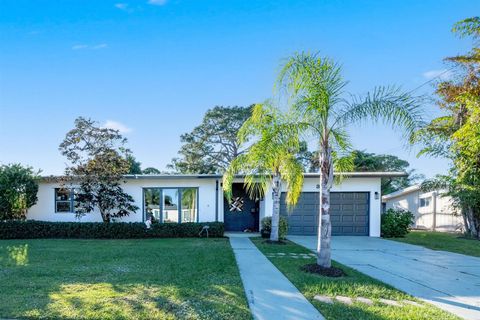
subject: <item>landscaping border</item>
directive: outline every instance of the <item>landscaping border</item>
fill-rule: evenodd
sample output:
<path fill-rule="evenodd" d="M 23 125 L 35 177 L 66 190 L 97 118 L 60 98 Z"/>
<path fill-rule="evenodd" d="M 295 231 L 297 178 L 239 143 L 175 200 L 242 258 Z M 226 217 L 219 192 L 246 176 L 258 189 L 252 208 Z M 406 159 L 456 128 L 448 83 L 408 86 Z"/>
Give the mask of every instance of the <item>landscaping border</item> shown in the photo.
<path fill-rule="evenodd" d="M 152 238 L 169 238 L 198 237 L 204 226 L 208 226 L 208 237 L 223 237 L 224 231 L 224 224 L 220 222 L 188 223 L 154 223 L 149 230 L 144 223 L 138 222 L 129 223 L 123 222 L 104 223 L 102 222 L 59 222 L 37 221 L 5 221 L 0 223 L 0 239 L 29 239 L 52 238 L 109 239 Z M 206 232 L 203 232 L 201 236 L 206 238 Z"/>

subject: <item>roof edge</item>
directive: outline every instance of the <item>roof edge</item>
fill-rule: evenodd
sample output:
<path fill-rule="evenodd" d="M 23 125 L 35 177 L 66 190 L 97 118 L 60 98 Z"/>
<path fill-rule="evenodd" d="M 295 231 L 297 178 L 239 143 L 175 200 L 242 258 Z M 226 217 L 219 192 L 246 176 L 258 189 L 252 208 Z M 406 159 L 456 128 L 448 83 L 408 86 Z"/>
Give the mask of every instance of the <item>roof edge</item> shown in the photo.
<path fill-rule="evenodd" d="M 382 201 L 387 200 L 401 196 L 414 192 L 421 190 L 421 186 L 419 185 L 415 185 L 393 192 L 389 194 L 385 195 L 382 196 Z"/>
<path fill-rule="evenodd" d="M 220 174 L 142 174 L 140 175 L 124 175 L 125 179 L 191 179 L 219 179 L 224 176 Z M 408 174 L 405 172 L 335 172 L 334 175 L 337 176 L 343 176 L 353 178 L 371 178 L 394 177 L 406 177 Z M 76 179 L 70 177 L 64 176 L 56 176 L 53 175 L 49 176 L 42 176 L 41 179 L 42 182 L 54 182 L 63 180 L 67 180 L 71 181 Z M 304 173 L 304 178 L 317 178 L 320 176 L 319 173 Z M 246 176 L 241 174 L 240 174 L 235 176 L 238 178 L 242 178 Z"/>

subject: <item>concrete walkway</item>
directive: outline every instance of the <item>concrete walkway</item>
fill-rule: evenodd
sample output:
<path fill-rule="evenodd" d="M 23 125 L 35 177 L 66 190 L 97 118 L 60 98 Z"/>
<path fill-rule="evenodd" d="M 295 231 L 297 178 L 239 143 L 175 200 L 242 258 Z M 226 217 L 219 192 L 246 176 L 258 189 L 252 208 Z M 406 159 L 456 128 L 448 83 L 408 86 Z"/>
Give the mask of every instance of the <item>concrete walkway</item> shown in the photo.
<path fill-rule="evenodd" d="M 466 319 L 480 320 L 480 258 L 447 252 L 430 250 L 422 247 L 379 238 L 361 237 L 332 237 L 332 259 L 393 286 L 411 295 L 419 298 L 436 306 Z M 288 236 L 289 239 L 314 251 L 316 247 L 316 236 Z"/>
<path fill-rule="evenodd" d="M 270 320 L 291 319 L 302 320 L 325 319 L 318 311 L 278 269 L 265 257 L 247 237 L 240 237 L 230 236 L 230 242 L 234 252 L 248 301 L 248 303 L 254 319 L 263 320 Z"/>

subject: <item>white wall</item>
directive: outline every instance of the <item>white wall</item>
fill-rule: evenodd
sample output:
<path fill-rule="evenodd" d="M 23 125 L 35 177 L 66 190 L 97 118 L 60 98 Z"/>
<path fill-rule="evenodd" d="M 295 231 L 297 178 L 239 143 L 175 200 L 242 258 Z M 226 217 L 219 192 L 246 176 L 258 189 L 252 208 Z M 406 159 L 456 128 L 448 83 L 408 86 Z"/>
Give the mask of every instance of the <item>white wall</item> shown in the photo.
<path fill-rule="evenodd" d="M 127 222 L 139 222 L 143 221 L 143 205 L 142 192 L 143 188 L 154 187 L 197 187 L 199 191 L 199 202 L 198 206 L 199 222 L 215 221 L 215 179 L 210 178 L 194 179 L 165 179 L 128 179 L 126 184 L 123 185 L 124 191 L 130 194 L 134 199 L 136 205 L 140 208 L 136 212 L 120 219 L 120 221 Z M 59 183 L 40 183 L 37 204 L 30 208 L 27 215 L 27 219 L 49 221 L 62 221 L 69 222 L 80 221 L 76 218 L 75 213 L 55 212 L 54 189 L 60 187 Z M 102 220 L 99 211 L 85 214 L 80 220 L 82 222 L 101 222 Z M 218 200 L 219 204 L 218 215 L 219 221 L 223 221 L 223 194 L 219 183 L 219 195 Z"/>
<path fill-rule="evenodd" d="M 154 187 L 197 187 L 199 190 L 199 222 L 215 221 L 215 208 L 216 178 L 197 178 L 181 179 L 175 178 L 171 179 L 165 178 L 160 179 L 128 179 L 126 184 L 123 185 L 124 191 L 130 194 L 134 199 L 136 204 L 140 209 L 135 213 L 121 219 L 119 221 L 130 222 L 139 222 L 143 221 L 143 205 L 142 192 L 143 188 Z M 380 218 L 381 204 L 379 199 L 375 199 L 374 192 L 380 193 L 380 178 L 347 178 L 339 185 L 334 185 L 331 191 L 358 192 L 370 192 L 370 211 L 369 224 L 370 236 L 376 237 L 380 236 Z M 37 204 L 30 209 L 27 215 L 28 219 L 48 221 L 78 221 L 74 213 L 55 213 L 54 189 L 61 186 L 57 183 L 41 183 L 39 187 L 38 200 Z M 272 199 L 271 188 L 266 193 L 264 200 L 260 202 L 260 207 L 259 222 L 263 217 L 271 215 L 273 203 Z M 218 221 L 223 221 L 224 203 L 223 193 L 221 183 L 221 179 L 218 179 Z M 308 192 L 318 192 L 316 186 L 318 183 L 318 178 L 306 177 L 304 183 L 303 191 Z M 101 222 L 102 220 L 99 212 L 94 212 L 86 214 L 79 220 L 83 222 Z M 240 178 L 233 182 L 243 182 Z"/>
<path fill-rule="evenodd" d="M 415 219 L 413 227 L 417 229 L 424 229 L 440 231 L 460 231 L 463 227 L 463 219 L 461 215 L 455 212 L 451 204 L 451 197 L 444 197 L 438 192 L 422 192 L 421 189 L 386 200 L 386 209 L 401 209 L 410 211 L 415 217 Z M 420 207 L 420 198 L 431 198 L 429 206 Z M 435 227 L 434 224 L 434 198 L 436 202 L 435 217 Z"/>
<path fill-rule="evenodd" d="M 381 178 L 365 178 L 355 177 L 353 178 L 347 178 L 342 181 L 341 184 L 334 184 L 331 191 L 334 192 L 370 192 L 370 206 L 369 229 L 369 235 L 372 237 L 380 237 L 380 231 L 381 203 L 380 197 L 381 191 Z M 304 179 L 303 192 L 319 192 L 317 186 L 319 183 L 319 178 L 308 177 Z M 271 216 L 273 208 L 273 202 L 271 189 L 269 189 L 265 195 L 264 216 Z M 379 194 L 379 199 L 375 199 L 375 192 Z M 282 186 L 282 191 L 286 191 L 285 185 Z"/>

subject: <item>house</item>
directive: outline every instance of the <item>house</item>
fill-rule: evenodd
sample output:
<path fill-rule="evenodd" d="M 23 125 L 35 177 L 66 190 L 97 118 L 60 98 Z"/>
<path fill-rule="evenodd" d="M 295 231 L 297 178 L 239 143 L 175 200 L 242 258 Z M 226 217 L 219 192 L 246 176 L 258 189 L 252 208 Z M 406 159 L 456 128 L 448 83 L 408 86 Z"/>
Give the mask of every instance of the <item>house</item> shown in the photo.
<path fill-rule="evenodd" d="M 259 231 L 262 218 L 271 215 L 273 203 L 270 189 L 262 198 L 249 199 L 244 189 L 242 176 L 237 176 L 233 184 L 233 196 L 230 202 L 225 198 L 222 189 L 222 176 L 214 174 L 178 174 L 173 175 L 126 175 L 123 190 L 131 195 L 140 209 L 136 212 L 117 220 L 127 222 L 143 222 L 150 216 L 163 223 L 201 222 L 218 221 L 225 222 L 225 231 Z M 333 235 L 358 235 L 380 237 L 381 193 L 381 178 L 404 176 L 403 172 L 352 172 L 345 175 L 341 182 L 332 188 L 330 209 Z M 28 211 L 27 219 L 49 221 L 102 221 L 99 212 L 88 213 L 79 220 L 74 213 L 75 183 L 62 185 L 57 177 L 44 177 L 39 185 L 38 202 Z M 281 207 L 281 214 L 289 219 L 289 234 L 306 235 L 316 235 L 318 222 L 319 184 L 319 174 L 305 172 L 303 190 L 297 205 L 290 209 L 285 203 L 285 194 L 283 189 Z"/>
<path fill-rule="evenodd" d="M 384 195 L 382 199 L 385 210 L 392 209 L 401 209 L 410 211 L 415 217 L 413 228 L 418 229 L 425 229 L 437 231 L 461 231 L 463 228 L 463 219 L 461 214 L 456 213 L 452 205 L 452 199 L 448 196 L 442 196 L 442 190 L 426 192 L 422 191 L 420 185 L 415 185 L 390 194 Z"/>

